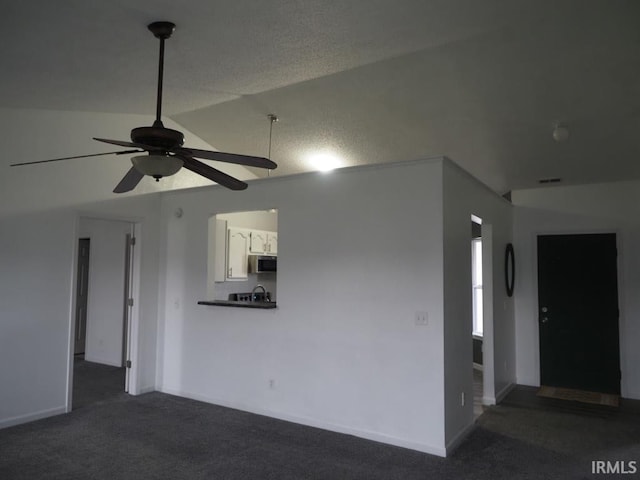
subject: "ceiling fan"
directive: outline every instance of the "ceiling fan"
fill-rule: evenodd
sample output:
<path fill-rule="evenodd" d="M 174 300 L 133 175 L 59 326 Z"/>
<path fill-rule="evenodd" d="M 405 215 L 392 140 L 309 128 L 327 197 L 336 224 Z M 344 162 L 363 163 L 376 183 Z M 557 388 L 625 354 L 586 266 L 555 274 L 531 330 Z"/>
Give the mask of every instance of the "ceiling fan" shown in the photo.
<path fill-rule="evenodd" d="M 149 24 L 148 28 L 160 42 L 157 94 L 156 117 L 152 126 L 134 128 L 130 133 L 131 142 L 97 138 L 93 140 L 134 149 L 121 151 L 92 154 L 13 164 L 10 166 L 19 166 L 112 154 L 119 155 L 145 152 L 148 154 L 132 157 L 131 161 L 133 165 L 114 189 L 113 193 L 123 193 L 133 190 L 145 175 L 152 176 L 157 182 L 160 178 L 175 174 L 183 167 L 232 190 L 245 190 L 248 184 L 195 159 L 198 158 L 268 169 L 275 169 L 277 164 L 266 158 L 183 147 L 184 136 L 180 131 L 165 128 L 161 120 L 165 40 L 170 38 L 176 27 L 172 22 L 161 21 Z"/>

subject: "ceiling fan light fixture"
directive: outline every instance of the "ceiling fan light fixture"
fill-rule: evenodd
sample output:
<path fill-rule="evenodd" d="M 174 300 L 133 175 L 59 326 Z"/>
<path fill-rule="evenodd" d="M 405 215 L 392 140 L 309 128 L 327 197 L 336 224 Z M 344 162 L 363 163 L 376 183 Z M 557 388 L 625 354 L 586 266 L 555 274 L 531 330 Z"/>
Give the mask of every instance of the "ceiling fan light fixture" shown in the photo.
<path fill-rule="evenodd" d="M 170 176 L 176 174 L 183 166 L 183 160 L 171 155 L 164 155 L 150 154 L 132 157 L 131 161 L 136 170 L 142 174 L 154 177 L 157 181 L 160 178 Z"/>

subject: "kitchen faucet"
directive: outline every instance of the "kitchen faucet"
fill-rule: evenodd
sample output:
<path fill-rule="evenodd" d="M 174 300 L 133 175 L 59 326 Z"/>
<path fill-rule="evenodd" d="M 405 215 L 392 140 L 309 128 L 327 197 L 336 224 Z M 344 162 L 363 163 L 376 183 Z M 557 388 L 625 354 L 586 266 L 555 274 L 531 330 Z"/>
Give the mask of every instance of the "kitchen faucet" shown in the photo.
<path fill-rule="evenodd" d="M 263 294 L 263 298 L 265 301 L 269 301 L 266 290 L 264 286 L 260 284 L 258 284 L 253 288 L 251 293 L 252 295 L 252 301 L 257 301 L 256 290 L 260 288 L 262 289 Z"/>

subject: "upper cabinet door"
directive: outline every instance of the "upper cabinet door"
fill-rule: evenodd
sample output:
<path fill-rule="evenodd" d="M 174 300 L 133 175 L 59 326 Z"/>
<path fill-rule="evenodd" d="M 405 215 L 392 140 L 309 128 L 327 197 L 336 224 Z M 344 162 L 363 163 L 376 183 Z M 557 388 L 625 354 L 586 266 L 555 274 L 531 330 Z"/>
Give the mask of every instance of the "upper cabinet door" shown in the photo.
<path fill-rule="evenodd" d="M 261 231 L 252 230 L 250 234 L 250 238 L 249 253 L 254 254 L 263 254 L 267 252 L 267 232 Z"/>
<path fill-rule="evenodd" d="M 271 255 L 277 255 L 278 247 L 278 234 L 274 232 L 268 232 L 267 235 L 267 253 Z"/>
<path fill-rule="evenodd" d="M 228 241 L 227 279 L 244 279 L 248 278 L 248 259 L 247 255 L 250 238 L 250 233 L 242 229 L 228 228 Z"/>

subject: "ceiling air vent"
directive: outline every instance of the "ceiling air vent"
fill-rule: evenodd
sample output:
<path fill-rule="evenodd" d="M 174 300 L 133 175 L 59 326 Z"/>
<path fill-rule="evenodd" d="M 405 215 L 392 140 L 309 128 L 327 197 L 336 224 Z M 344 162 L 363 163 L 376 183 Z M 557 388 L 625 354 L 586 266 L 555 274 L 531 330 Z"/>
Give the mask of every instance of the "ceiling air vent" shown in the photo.
<path fill-rule="evenodd" d="M 538 180 L 538 183 L 541 184 L 547 184 L 558 183 L 562 181 L 562 179 L 558 177 L 554 177 L 556 178 L 547 178 Z"/>

